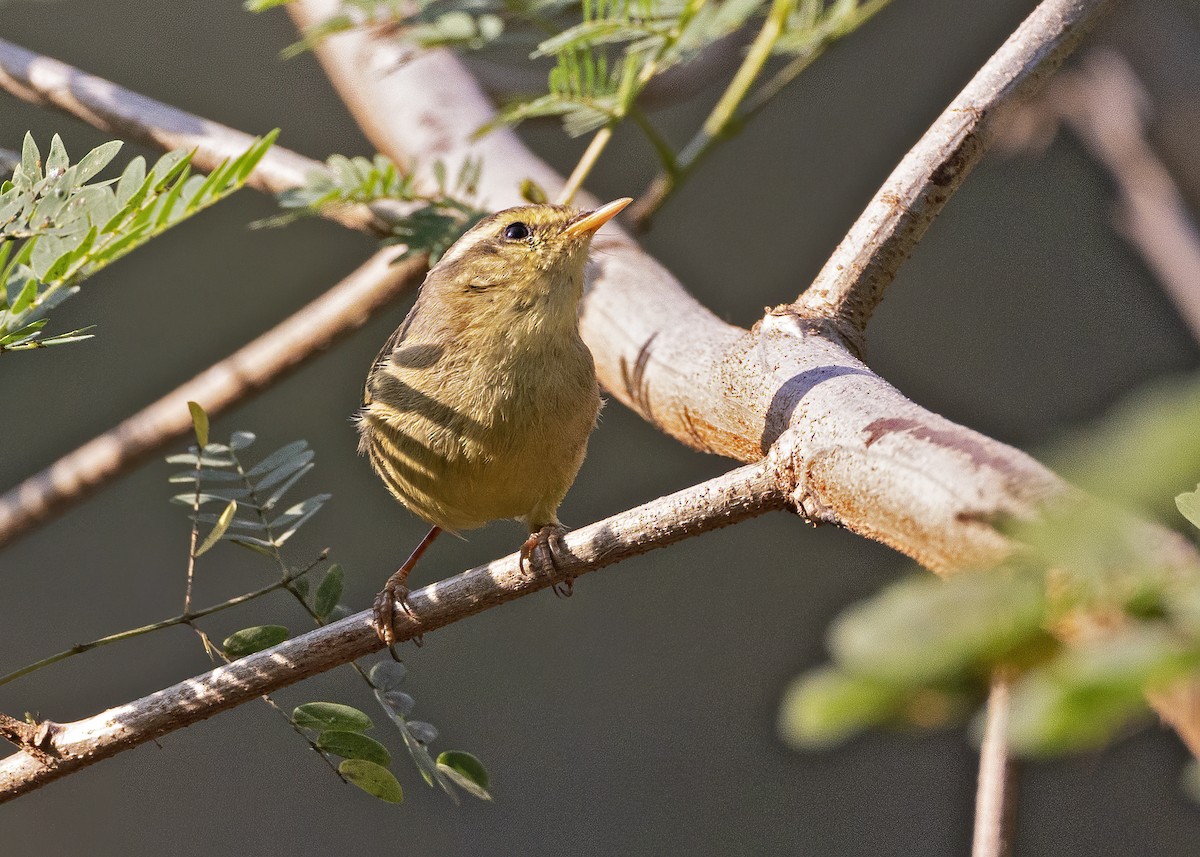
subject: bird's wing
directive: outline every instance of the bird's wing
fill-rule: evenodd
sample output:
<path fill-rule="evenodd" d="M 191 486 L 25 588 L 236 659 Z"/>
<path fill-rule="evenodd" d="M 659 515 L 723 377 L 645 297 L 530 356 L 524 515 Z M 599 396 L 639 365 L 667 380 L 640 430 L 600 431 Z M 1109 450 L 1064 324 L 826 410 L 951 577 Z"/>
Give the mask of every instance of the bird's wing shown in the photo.
<path fill-rule="evenodd" d="M 426 292 L 424 283 L 421 291 L 405 319 L 397 329 L 387 339 L 372 363 L 363 390 L 362 405 L 369 405 L 372 401 L 370 390 L 373 377 L 389 360 L 392 354 L 406 338 L 410 330 L 421 311 Z"/>

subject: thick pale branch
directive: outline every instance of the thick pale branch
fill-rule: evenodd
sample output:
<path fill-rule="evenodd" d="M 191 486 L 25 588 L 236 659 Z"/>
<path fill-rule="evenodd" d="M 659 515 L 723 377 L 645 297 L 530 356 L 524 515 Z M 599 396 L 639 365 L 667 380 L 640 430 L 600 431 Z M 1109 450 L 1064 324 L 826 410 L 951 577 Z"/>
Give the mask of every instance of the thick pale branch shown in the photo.
<path fill-rule="evenodd" d="M 110 134 L 164 151 L 179 148 L 196 150 L 192 161 L 200 170 L 210 171 L 227 158 L 239 156 L 255 141 L 253 136 L 167 105 L 49 57 L 39 55 L 0 38 L 0 88 L 28 102 L 56 108 Z M 326 171 L 325 164 L 276 145 L 269 150 L 247 182 L 252 187 L 273 194 L 303 185 L 310 173 Z M 354 229 L 386 233 L 386 220 L 395 215 L 388 206 L 349 205 L 324 208 L 320 214 Z"/>
<path fill-rule="evenodd" d="M 332 624 L 135 701 L 76 722 L 38 724 L 39 745 L 0 760 L 0 801 L 9 800 L 93 763 L 320 672 L 372 653 L 382 647 L 367 610 Z M 413 592 L 408 601 L 410 616 L 398 611 L 397 634 L 402 641 L 427 633 L 484 610 L 650 550 L 786 506 L 786 496 L 777 489 L 776 475 L 763 463 L 744 467 L 567 534 L 564 541 L 572 559 L 561 563 L 555 576 L 532 576 L 520 569 L 516 553 Z"/>
<path fill-rule="evenodd" d="M 987 150 L 998 126 L 1013 106 L 1040 86 L 1075 48 L 1109 0 L 1044 0 L 963 89 L 894 170 L 794 307 L 802 315 L 830 319 L 855 349 L 861 350 L 861 337 L 869 319 L 898 270 L 955 191 Z"/>
<path fill-rule="evenodd" d="M 350 276 L 270 330 L 163 397 L 0 496 L 0 546 L 87 496 L 106 482 L 127 471 L 192 430 L 187 401 L 198 401 L 213 416 L 270 384 L 341 337 L 361 327 L 377 309 L 420 283 L 426 270 L 426 259 L 420 256 L 392 265 L 396 249 L 379 251 Z"/>

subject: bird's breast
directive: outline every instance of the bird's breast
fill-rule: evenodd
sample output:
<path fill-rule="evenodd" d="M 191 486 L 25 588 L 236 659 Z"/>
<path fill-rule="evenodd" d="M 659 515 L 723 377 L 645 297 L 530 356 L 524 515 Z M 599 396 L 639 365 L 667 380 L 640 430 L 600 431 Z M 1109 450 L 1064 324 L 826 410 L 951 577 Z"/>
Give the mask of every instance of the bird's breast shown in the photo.
<path fill-rule="evenodd" d="M 364 448 L 392 493 L 417 514 L 451 531 L 469 529 L 499 518 L 547 518 L 536 522 L 548 524 L 579 469 L 600 404 L 592 357 L 576 334 L 543 341 L 501 336 L 487 342 L 434 343 L 406 342 L 372 374 L 362 421 Z"/>

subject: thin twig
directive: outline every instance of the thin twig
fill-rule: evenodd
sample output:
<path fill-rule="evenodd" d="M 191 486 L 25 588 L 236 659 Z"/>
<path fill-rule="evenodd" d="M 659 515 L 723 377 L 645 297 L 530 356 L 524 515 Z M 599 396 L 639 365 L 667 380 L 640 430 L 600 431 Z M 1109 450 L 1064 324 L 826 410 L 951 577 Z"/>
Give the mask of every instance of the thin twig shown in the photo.
<path fill-rule="evenodd" d="M 860 351 L 867 322 L 899 269 L 938 214 L 988 148 L 1005 109 L 1037 90 L 1077 45 L 1107 5 L 1109 0 L 1043 0 L 952 102 L 887 179 L 815 279 L 793 307 L 801 316 L 831 320 L 852 348 Z"/>
<path fill-rule="evenodd" d="M 62 724 L 46 721 L 40 726 L 49 737 L 45 749 L 57 759 L 50 765 L 22 751 L 0 760 L 0 801 L 9 800 L 95 762 L 315 674 L 379 650 L 382 645 L 372 623 L 372 611 L 364 611 L 143 698 L 80 721 Z M 518 552 L 411 593 L 395 627 L 400 641 L 428 633 L 479 612 L 648 551 L 785 506 L 786 498 L 777 490 L 774 472 L 764 464 L 746 466 L 568 534 L 564 540 L 570 559 L 564 558 L 554 575 L 529 575 L 520 565 Z"/>
<path fill-rule="evenodd" d="M 613 125 L 608 125 L 598 131 L 592 138 L 563 187 L 557 199 L 558 204 L 566 205 L 570 204 L 594 166 L 613 135 Z"/>
<path fill-rule="evenodd" d="M 1174 179 L 1147 139 L 1145 112 L 1150 108 L 1149 97 L 1129 64 L 1116 52 L 1097 50 L 1090 52 L 1079 69 L 1057 78 L 1041 102 L 1069 125 L 1094 157 L 1113 177 L 1119 194 L 1115 215 L 1118 230 L 1140 254 L 1196 338 L 1200 341 L 1200 232 Z"/>
<path fill-rule="evenodd" d="M 227 159 L 239 156 L 255 141 L 253 136 L 162 103 L 54 59 L 0 39 L 0 88 L 32 104 L 54 107 L 108 133 L 158 149 L 193 149 L 192 165 L 208 172 Z M 304 185 L 312 173 L 328 172 L 325 164 L 274 144 L 246 182 L 251 187 L 272 194 Z M 318 214 L 349 227 L 378 234 L 389 234 L 387 224 L 405 215 L 403 209 L 384 200 L 371 206 L 350 204 L 323 207 Z"/>
<path fill-rule="evenodd" d="M 1007 725 L 1011 694 L 1011 677 L 999 670 L 993 677 L 987 703 L 983 739 L 981 747 L 975 815 L 972 857 L 1010 857 L 1016 816 L 1016 763 L 1009 753 L 1007 745 Z"/>
<path fill-rule="evenodd" d="M 366 323 L 375 311 L 420 283 L 427 268 L 423 255 L 393 265 L 396 249 L 380 250 L 347 278 L 270 330 L 110 430 L 79 447 L 0 497 L 0 546 L 79 501 L 106 482 L 127 471 L 187 433 L 192 428 L 187 401 L 197 401 L 213 416 L 275 382 L 334 342 Z"/>
<path fill-rule="evenodd" d="M 0 686 L 60 661 L 109 644 L 135 638 L 150 633 L 179 625 L 193 625 L 194 621 L 248 602 L 280 589 L 287 588 L 291 591 L 290 584 L 309 573 L 327 557 L 324 552 L 305 568 L 290 574 L 284 579 L 198 610 L 189 610 L 169 618 L 112 634 L 84 643 L 74 645 L 67 649 L 12 671 L 0 677 Z"/>

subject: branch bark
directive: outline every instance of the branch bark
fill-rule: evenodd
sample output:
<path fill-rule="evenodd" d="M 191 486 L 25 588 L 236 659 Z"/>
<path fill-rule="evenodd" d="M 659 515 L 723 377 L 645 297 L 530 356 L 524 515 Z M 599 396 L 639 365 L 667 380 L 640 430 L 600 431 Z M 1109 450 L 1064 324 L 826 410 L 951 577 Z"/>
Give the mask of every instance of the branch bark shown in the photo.
<path fill-rule="evenodd" d="M 40 739 L 0 761 L 0 802 L 12 799 L 101 760 L 298 681 L 382 649 L 368 610 L 132 702 L 72 723 L 43 722 L 24 730 Z M 764 463 L 746 466 L 567 534 L 564 539 L 571 561 L 560 563 L 555 576 L 532 576 L 521 570 L 517 552 L 415 591 L 408 597 L 409 612 L 399 611 L 396 626 L 398 640 L 409 640 L 482 611 L 639 554 L 786 506 L 786 495 L 777 489 L 776 474 Z M 21 731 L 5 733 L 18 741 Z"/>
<path fill-rule="evenodd" d="M 999 671 L 992 679 L 985 715 L 984 732 L 981 748 L 976 799 L 972 857 L 1011 857 L 1016 805 L 1016 762 L 1009 754 L 1007 743 L 1008 714 L 1011 702 L 1011 677 Z"/>
<path fill-rule="evenodd" d="M 368 321 L 374 312 L 421 282 L 428 266 L 423 255 L 392 265 L 396 249 L 380 250 L 344 280 L 264 334 L 106 432 L 94 438 L 0 496 L 0 547 L 49 519 L 190 432 L 191 422 L 187 401 L 198 401 L 212 416 L 258 392 Z"/>
<path fill-rule="evenodd" d="M 997 129 L 1020 101 L 1039 89 L 1077 45 L 1107 6 L 1107 0 L 1046 0 L 1028 17 L 945 110 L 891 174 L 794 307 L 801 315 L 830 320 L 847 342 L 861 354 L 863 332 L 871 316 L 897 272 L 943 207 L 989 148 Z"/>

